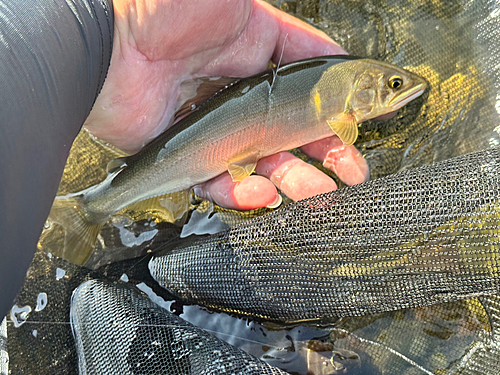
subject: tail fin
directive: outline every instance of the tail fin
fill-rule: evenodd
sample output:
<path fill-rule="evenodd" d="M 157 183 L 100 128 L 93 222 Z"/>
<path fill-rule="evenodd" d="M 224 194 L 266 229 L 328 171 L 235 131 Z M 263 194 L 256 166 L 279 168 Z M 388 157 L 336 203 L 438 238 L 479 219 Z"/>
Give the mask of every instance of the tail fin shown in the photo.
<path fill-rule="evenodd" d="M 65 256 L 64 258 L 81 265 L 85 263 L 92 253 L 99 233 L 106 221 L 105 215 L 98 215 L 88 210 L 85 205 L 80 195 L 68 195 L 64 196 L 56 197 L 50 212 L 48 219 L 51 222 L 57 224 L 63 228 L 64 234 L 64 246 L 63 253 L 69 255 L 69 257 Z"/>

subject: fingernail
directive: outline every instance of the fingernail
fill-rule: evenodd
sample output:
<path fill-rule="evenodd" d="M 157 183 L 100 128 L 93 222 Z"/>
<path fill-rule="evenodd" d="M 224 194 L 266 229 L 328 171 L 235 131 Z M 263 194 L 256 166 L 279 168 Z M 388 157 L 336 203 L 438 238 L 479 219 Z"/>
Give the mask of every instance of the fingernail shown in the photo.
<path fill-rule="evenodd" d="M 277 196 L 276 200 L 272 203 L 266 206 L 267 208 L 271 208 L 272 209 L 276 208 L 280 206 L 283 200 L 280 194 L 277 194 Z"/>
<path fill-rule="evenodd" d="M 195 196 L 199 198 L 205 199 L 209 198 L 206 195 L 204 190 L 201 186 L 197 185 L 198 186 L 193 187 L 193 192 Z"/>

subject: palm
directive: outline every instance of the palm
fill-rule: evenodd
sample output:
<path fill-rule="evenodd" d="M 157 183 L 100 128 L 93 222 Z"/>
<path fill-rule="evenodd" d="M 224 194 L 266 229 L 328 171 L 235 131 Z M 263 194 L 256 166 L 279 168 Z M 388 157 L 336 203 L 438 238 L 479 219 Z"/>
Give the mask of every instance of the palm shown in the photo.
<path fill-rule="evenodd" d="M 164 130 L 173 115 L 180 84 L 184 80 L 198 76 L 248 76 L 263 70 L 271 59 L 277 62 L 283 50 L 282 63 L 316 55 L 345 53 L 323 34 L 312 28 L 260 1 L 236 0 L 225 2 L 218 0 L 154 0 L 139 2 L 128 0 L 115 0 L 115 37 L 111 64 L 105 84 L 85 125 L 95 135 L 129 152 L 135 152 Z M 219 191 L 237 188 L 222 176 L 213 183 L 207 184 L 200 194 L 213 195 Z M 355 175 L 354 182 L 362 182 L 366 177 L 366 173 L 357 173 L 360 167 L 366 169 L 366 165 L 353 150 L 348 149 L 346 153 L 352 156 Z M 269 193 L 268 200 L 272 201 L 276 190 L 267 182 L 263 182 L 253 176 L 243 181 L 244 185 L 257 185 Z M 232 204 L 216 198 L 221 204 L 238 208 L 249 208 L 263 204 L 250 197 L 251 204 Z M 326 186 L 320 186 L 312 193 L 317 193 L 333 189 L 335 185 L 322 177 Z M 299 192 L 297 198 L 303 198 Z"/>

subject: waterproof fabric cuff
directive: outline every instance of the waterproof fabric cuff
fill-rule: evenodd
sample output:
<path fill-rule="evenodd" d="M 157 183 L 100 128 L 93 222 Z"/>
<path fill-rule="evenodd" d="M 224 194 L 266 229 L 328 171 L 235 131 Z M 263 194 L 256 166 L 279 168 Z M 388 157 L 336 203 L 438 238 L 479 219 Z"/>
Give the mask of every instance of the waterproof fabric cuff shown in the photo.
<path fill-rule="evenodd" d="M 71 144 L 89 113 L 104 82 L 111 58 L 113 34 L 113 9 L 111 1 L 95 0 L 24 0 L 0 0 L 0 121 L 0 257 L 2 261 L 0 265 L 0 314 L 6 313 L 22 283 L 35 249 L 37 240 L 54 198 Z"/>

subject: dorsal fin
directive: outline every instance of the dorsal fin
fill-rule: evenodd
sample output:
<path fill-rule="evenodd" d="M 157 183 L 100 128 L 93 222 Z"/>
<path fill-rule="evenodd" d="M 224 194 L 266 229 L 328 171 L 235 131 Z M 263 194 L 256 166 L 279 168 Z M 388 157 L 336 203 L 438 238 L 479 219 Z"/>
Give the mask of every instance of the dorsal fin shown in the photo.
<path fill-rule="evenodd" d="M 126 157 L 118 157 L 120 158 L 113 159 L 107 164 L 106 169 L 107 173 L 110 174 L 115 172 L 125 167 L 126 165 Z"/>
<path fill-rule="evenodd" d="M 241 78 L 229 77 L 225 77 L 203 77 L 185 81 L 180 85 L 180 93 L 176 105 L 175 119 L 176 121 L 186 116 L 190 113 L 198 109 L 205 101 L 221 91 L 237 82 Z"/>

